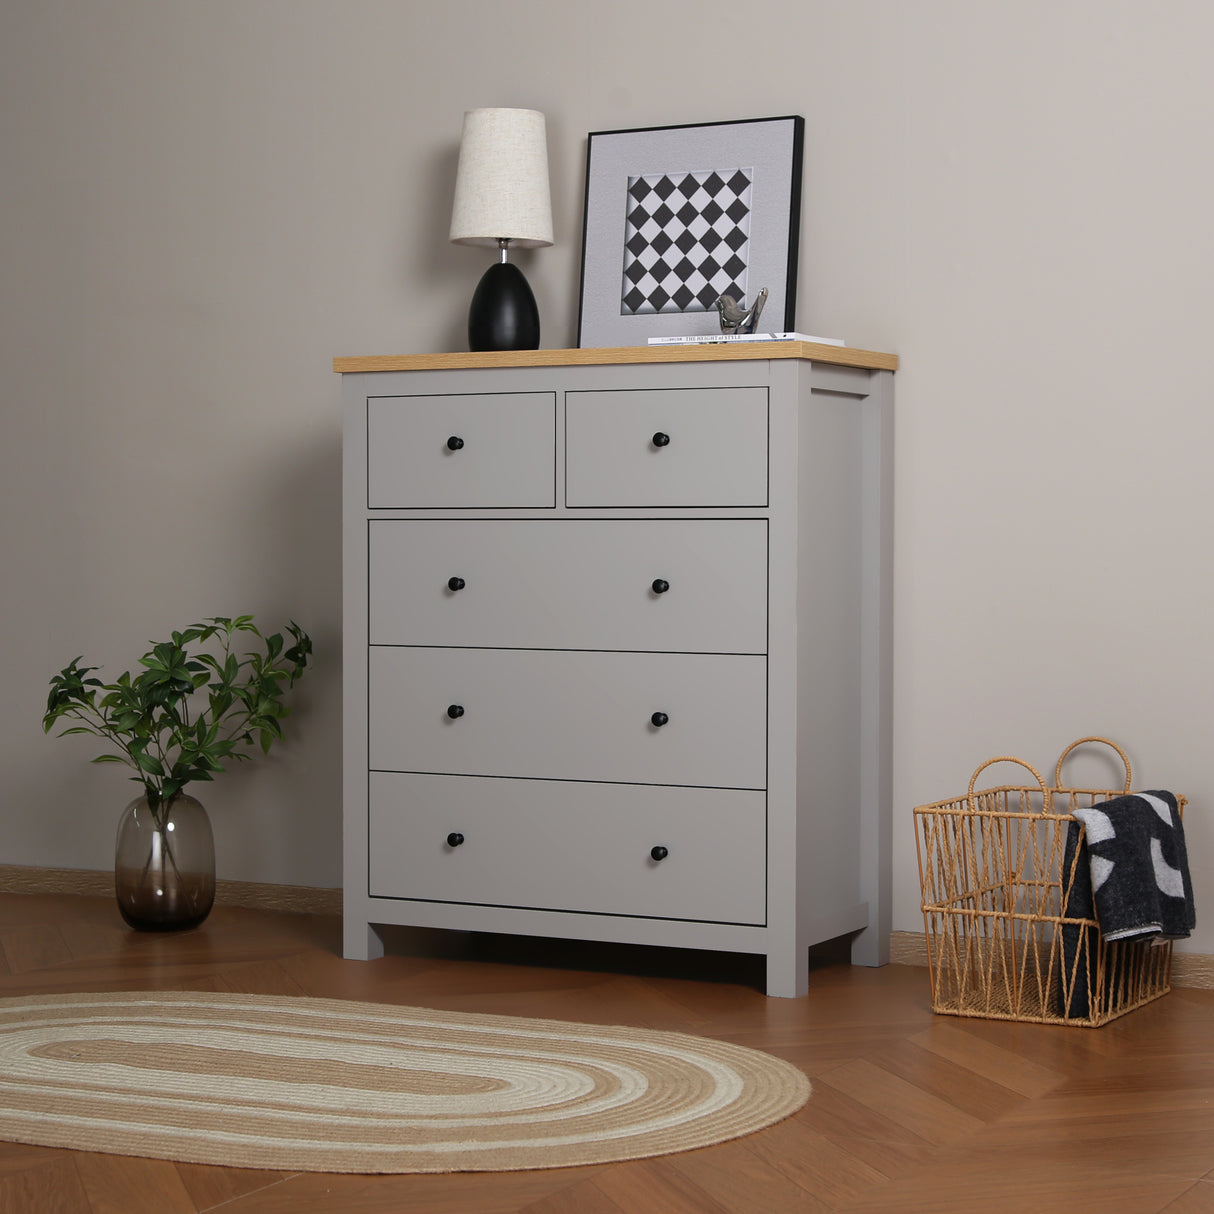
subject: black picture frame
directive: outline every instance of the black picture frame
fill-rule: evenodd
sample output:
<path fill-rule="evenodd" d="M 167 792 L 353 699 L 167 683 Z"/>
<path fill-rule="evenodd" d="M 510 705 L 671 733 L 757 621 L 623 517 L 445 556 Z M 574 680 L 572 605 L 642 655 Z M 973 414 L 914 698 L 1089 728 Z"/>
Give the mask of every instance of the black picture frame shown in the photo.
<path fill-rule="evenodd" d="M 595 132 L 588 135 L 578 336 L 579 348 L 646 345 L 649 338 L 720 334 L 716 295 L 729 294 L 748 307 L 763 287 L 769 290 L 759 328 L 765 331 L 794 331 L 805 122 L 795 116 Z"/>

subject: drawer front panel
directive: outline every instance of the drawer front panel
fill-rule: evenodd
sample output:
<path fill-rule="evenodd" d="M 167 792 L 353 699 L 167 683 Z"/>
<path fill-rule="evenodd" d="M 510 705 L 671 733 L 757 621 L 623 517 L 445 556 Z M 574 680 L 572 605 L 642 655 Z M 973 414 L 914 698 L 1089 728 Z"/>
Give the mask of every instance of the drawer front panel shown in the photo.
<path fill-rule="evenodd" d="M 766 786 L 766 659 L 759 656 L 375 647 L 369 651 L 369 766 L 374 769 L 405 771 L 757 789 Z M 667 723 L 655 727 L 653 713 L 666 713 Z M 463 709 L 455 720 L 447 712 L 452 705 Z"/>
<path fill-rule="evenodd" d="M 370 896 L 694 920 L 757 924 L 765 921 L 765 794 L 749 791 L 642 787 L 374 772 L 370 781 L 369 888 Z M 658 862 L 651 857 L 653 847 L 664 847 L 668 854 Z M 464 838 L 456 847 L 446 841 L 454 831 Z"/>
<path fill-rule="evenodd" d="M 768 501 L 768 400 L 766 388 L 720 388 L 574 392 L 566 393 L 566 504 L 577 507 L 763 507 Z M 655 439 L 659 434 L 670 440 L 662 446 Z"/>
<path fill-rule="evenodd" d="M 509 393 L 368 398 L 368 504 L 370 508 L 462 508 L 553 507 L 555 503 L 555 393 Z"/>
<path fill-rule="evenodd" d="M 766 651 L 767 523 L 763 520 L 515 520 L 383 520 L 370 523 L 370 637 L 372 644 L 759 653 Z"/>

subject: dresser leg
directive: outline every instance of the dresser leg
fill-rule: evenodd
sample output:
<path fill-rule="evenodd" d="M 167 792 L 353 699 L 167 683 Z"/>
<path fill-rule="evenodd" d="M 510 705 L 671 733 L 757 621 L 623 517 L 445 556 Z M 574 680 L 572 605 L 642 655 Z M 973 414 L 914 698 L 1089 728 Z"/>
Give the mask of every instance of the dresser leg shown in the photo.
<path fill-rule="evenodd" d="M 850 957 L 852 964 L 873 967 L 880 967 L 889 963 L 889 932 L 881 932 L 874 924 L 860 932 L 852 939 Z"/>
<path fill-rule="evenodd" d="M 380 933 L 374 925 L 361 920 L 346 918 L 343 925 L 343 955 L 345 959 L 360 960 L 373 960 L 383 956 L 385 948 Z"/>
<path fill-rule="evenodd" d="M 767 953 L 766 992 L 769 997 L 780 997 L 797 998 L 808 994 L 809 974 L 808 948 L 800 947 L 789 952 L 784 950 Z"/>

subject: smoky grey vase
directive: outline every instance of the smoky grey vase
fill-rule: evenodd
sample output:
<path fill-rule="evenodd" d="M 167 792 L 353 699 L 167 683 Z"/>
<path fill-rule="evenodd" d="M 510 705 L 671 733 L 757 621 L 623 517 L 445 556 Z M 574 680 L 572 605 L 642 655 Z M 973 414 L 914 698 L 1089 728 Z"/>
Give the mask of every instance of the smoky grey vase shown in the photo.
<path fill-rule="evenodd" d="M 192 796 L 180 794 L 152 810 L 146 795 L 135 799 L 124 810 L 117 832 L 115 863 L 115 887 L 119 911 L 129 927 L 147 931 L 179 931 L 196 927 L 205 920 L 213 905 L 215 890 L 215 864 L 213 835 L 206 809 Z"/>

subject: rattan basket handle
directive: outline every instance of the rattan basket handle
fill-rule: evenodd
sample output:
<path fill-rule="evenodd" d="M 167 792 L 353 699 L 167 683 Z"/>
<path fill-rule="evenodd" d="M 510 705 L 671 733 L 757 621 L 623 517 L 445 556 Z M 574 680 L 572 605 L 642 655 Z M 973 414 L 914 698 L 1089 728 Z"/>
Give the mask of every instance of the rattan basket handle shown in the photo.
<path fill-rule="evenodd" d="M 982 771 L 995 764 L 1003 762 L 1015 763 L 1027 769 L 1034 776 L 1041 788 L 1043 795 L 1043 808 L 1045 813 L 1051 813 L 1051 792 L 1040 773 L 1032 765 L 1017 757 L 1004 755 L 989 759 L 978 767 L 974 772 L 970 782 L 967 797 L 970 809 L 976 812 L 976 807 L 974 799 L 974 791 L 977 780 Z"/>
<path fill-rule="evenodd" d="M 1130 762 L 1126 754 L 1117 744 L 1106 738 L 1099 736 L 1091 736 L 1078 739 L 1067 747 L 1063 752 L 1058 761 L 1055 773 L 1055 786 L 1061 788 L 1062 784 L 1061 779 L 1062 768 L 1065 760 L 1073 750 L 1082 745 L 1089 743 L 1101 743 L 1110 747 L 1118 754 L 1125 768 L 1125 779 L 1124 790 L 1127 794 L 1131 791 L 1132 771 Z"/>

